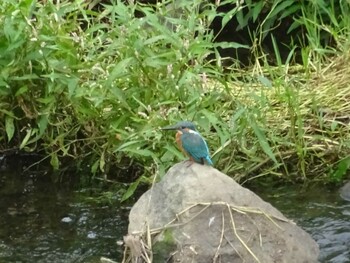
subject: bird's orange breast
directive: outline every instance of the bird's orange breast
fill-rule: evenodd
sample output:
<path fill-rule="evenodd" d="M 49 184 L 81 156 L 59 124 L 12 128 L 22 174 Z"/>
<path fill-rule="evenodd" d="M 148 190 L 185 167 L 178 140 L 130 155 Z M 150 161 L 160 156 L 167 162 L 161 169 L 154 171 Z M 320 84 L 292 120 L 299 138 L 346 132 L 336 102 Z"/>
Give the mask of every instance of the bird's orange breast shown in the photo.
<path fill-rule="evenodd" d="M 182 143 L 181 138 L 182 132 L 180 131 L 179 130 L 176 134 L 176 142 L 180 150 L 183 151 Z"/>
<path fill-rule="evenodd" d="M 181 137 L 183 133 L 182 131 L 178 131 L 176 134 L 176 142 L 178 146 L 178 147 L 186 156 L 190 157 L 191 160 L 191 157 L 184 148 L 183 149 Z M 184 130 L 188 131 L 190 129 L 186 128 Z"/>

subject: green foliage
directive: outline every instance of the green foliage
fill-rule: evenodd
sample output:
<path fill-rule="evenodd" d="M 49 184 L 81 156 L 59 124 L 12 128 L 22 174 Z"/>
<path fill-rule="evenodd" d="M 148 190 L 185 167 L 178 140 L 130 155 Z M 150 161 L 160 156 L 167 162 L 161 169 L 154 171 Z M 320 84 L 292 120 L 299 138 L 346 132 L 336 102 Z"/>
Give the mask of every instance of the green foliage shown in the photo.
<path fill-rule="evenodd" d="M 339 161 L 337 166 L 336 167 L 335 171 L 332 174 L 331 172 L 330 180 L 334 181 L 335 182 L 341 182 L 345 177 L 350 167 L 350 157 L 348 156 Z"/>
<path fill-rule="evenodd" d="M 312 56 L 314 60 L 323 60 L 325 55 L 334 54 L 337 46 L 347 40 L 349 33 L 349 26 L 350 22 L 348 14 L 350 10 L 350 4 L 346 1 L 305 1 L 283 0 L 272 0 L 266 1 L 262 0 L 254 1 L 250 0 L 248 1 L 222 1 L 221 5 L 226 7 L 229 6 L 229 11 L 220 13 L 222 29 L 219 33 L 229 26 L 236 25 L 235 29 L 237 33 L 242 35 L 240 38 L 244 39 L 245 43 L 250 43 L 250 47 L 253 49 L 254 59 L 261 57 L 261 53 L 265 54 L 271 52 L 270 47 L 266 47 L 270 38 L 278 37 L 278 45 L 291 51 L 296 47 L 301 48 L 306 52 L 308 57 Z M 229 24 L 231 19 L 235 19 L 237 23 Z M 247 39 L 244 32 L 249 31 L 249 39 Z"/>
<path fill-rule="evenodd" d="M 164 1 L 156 5 L 126 4 L 122 0 L 100 5 L 101 11 L 94 10 L 84 1 L 31 1 L 3 0 L 0 5 L 0 118 L 0 144 L 3 149 L 14 147 L 30 152 L 45 152 L 53 168 L 57 170 L 64 168 L 63 160 L 72 159 L 79 168 L 88 168 L 93 175 L 107 174 L 116 168 L 128 169 L 137 166 L 142 166 L 142 174 L 125 193 L 123 199 L 130 197 L 140 183 L 150 183 L 154 181 L 151 175 L 160 177 L 175 162 L 184 158 L 169 135 L 160 131 L 159 127 L 182 120 L 192 120 L 197 123 L 200 131 L 208 141 L 216 167 L 240 180 L 259 170 L 265 164 L 270 162 L 271 168 L 262 173 L 276 173 L 282 169 L 288 177 L 290 171 L 284 161 L 285 156 L 292 148 L 298 157 L 298 172 L 302 171 L 303 179 L 307 177 L 309 146 L 305 138 L 303 104 L 299 91 L 300 84 L 309 78 L 315 68 L 319 70 L 327 55 L 335 53 L 335 48 L 328 48 L 323 41 L 325 32 L 335 40 L 338 51 L 348 37 L 350 21 L 348 17 L 349 5 L 343 1 L 339 5 L 334 1 L 244 1 L 241 5 L 234 1 L 221 1 L 220 5 L 233 4 L 229 13 L 217 12 L 218 6 L 197 0 Z M 213 42 L 217 37 L 209 27 L 215 18 L 220 18 L 222 31 L 232 18 L 238 22 L 237 32 L 248 30 L 251 34 L 251 47 L 243 43 Z M 222 48 L 249 49 L 256 56 L 255 65 L 243 72 L 235 68 L 222 68 L 219 52 Z M 286 31 L 300 30 L 308 40 L 301 38 L 290 43 L 290 51 L 284 62 L 274 32 L 282 19 L 291 17 L 292 22 Z M 275 114 L 274 102 L 287 108 L 287 132 L 272 125 L 270 116 Z M 304 72 L 294 79 L 286 77 L 289 73 L 288 69 L 294 61 L 296 48 L 302 49 L 303 67 Z M 266 38 L 271 39 L 276 67 L 270 65 L 261 43 Z M 333 131 L 338 131 L 338 127 L 332 126 Z M 252 23 L 259 25 L 252 29 Z M 214 57 L 209 61 L 209 54 Z"/>
<path fill-rule="evenodd" d="M 160 233 L 160 237 L 158 239 L 154 244 L 152 247 L 153 253 L 153 258 L 152 262 L 159 263 L 166 261 L 169 257 L 169 253 L 171 253 L 176 250 L 177 247 L 176 242 L 173 236 L 173 231 L 170 229 L 165 229 Z"/>
<path fill-rule="evenodd" d="M 4 129 L 8 138 L 3 137 L 2 144 L 17 145 L 21 149 L 28 151 L 39 151 L 43 149 L 50 157 L 50 162 L 54 169 L 60 169 L 62 157 L 68 157 L 91 162 L 91 173 L 107 172 L 109 167 L 118 164 L 125 166 L 132 160 L 143 164 L 148 174 L 154 172 L 153 163 L 161 164 L 161 171 L 173 163 L 174 157 L 164 152 L 164 135 L 157 129 L 161 126 L 181 118 L 192 119 L 198 111 L 200 103 L 204 95 L 203 75 L 210 75 L 214 72 L 212 68 L 205 60 L 211 49 L 215 49 L 221 45 L 232 46 L 228 43 L 212 44 L 212 36 L 206 29 L 210 22 L 207 17 L 199 13 L 200 1 L 184 1 L 176 7 L 180 12 L 178 17 L 173 17 L 172 11 L 165 4 L 159 4 L 152 9 L 147 6 L 127 5 L 120 1 L 110 5 L 104 5 L 104 11 L 99 13 L 89 9 L 87 4 L 66 1 L 56 4 L 49 2 L 45 5 L 35 1 L 6 1 L 1 4 L 3 26 L 1 33 L 1 77 L 0 84 L 2 103 L 2 115 L 6 120 Z M 139 18 L 134 16 L 135 11 L 143 13 L 145 17 Z M 179 152 L 172 147 L 174 153 L 179 156 Z M 160 159 L 166 160 L 165 167 Z"/>

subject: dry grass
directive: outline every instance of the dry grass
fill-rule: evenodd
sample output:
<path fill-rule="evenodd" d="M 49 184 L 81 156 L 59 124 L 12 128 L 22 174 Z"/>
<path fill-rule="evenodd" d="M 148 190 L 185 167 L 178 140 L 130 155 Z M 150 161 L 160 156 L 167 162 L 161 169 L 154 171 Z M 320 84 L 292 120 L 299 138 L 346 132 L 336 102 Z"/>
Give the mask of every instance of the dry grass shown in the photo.
<path fill-rule="evenodd" d="M 216 90 L 220 89 L 228 91 L 230 95 L 226 103 L 232 105 L 232 112 L 225 112 L 221 117 L 228 123 L 237 110 L 237 105 L 246 112 L 246 122 L 232 124 L 237 126 L 231 140 L 228 141 L 215 152 L 214 156 L 222 151 L 232 151 L 233 144 L 235 158 L 226 158 L 223 162 L 232 163 L 231 167 L 222 170 L 226 173 L 232 175 L 237 181 L 248 180 L 269 174 L 274 174 L 280 177 L 297 178 L 297 180 L 327 178 L 341 159 L 347 157 L 350 153 L 350 86 L 350 54 L 346 53 L 338 57 L 330 58 L 325 65 L 318 70 L 311 62 L 307 69 L 299 65 L 294 66 L 266 67 L 255 67 L 249 72 L 243 72 L 243 81 L 234 81 L 229 84 L 229 90 L 222 85 L 216 83 L 211 86 Z M 266 145 L 265 154 L 249 150 L 260 144 L 262 138 L 258 138 L 252 129 L 250 121 L 253 117 L 266 137 Z M 279 163 L 273 163 L 270 155 L 266 156 L 266 149 L 270 151 Z M 260 81 L 262 75 L 264 80 Z"/>
<path fill-rule="evenodd" d="M 153 258 L 152 249 L 153 238 L 167 229 L 180 227 L 184 225 L 189 224 L 207 209 L 213 205 L 223 206 L 228 213 L 230 226 L 233 234 L 238 239 L 240 243 L 249 253 L 256 262 L 261 262 L 249 246 L 238 233 L 233 215 L 233 213 L 237 213 L 246 215 L 253 214 L 264 216 L 269 221 L 271 221 L 274 226 L 282 230 L 281 226 L 275 221 L 287 222 L 293 224 L 293 222 L 281 217 L 270 215 L 259 209 L 251 207 L 236 206 L 225 202 L 215 202 L 211 203 L 196 203 L 186 208 L 179 213 L 169 222 L 163 226 L 155 229 L 150 229 L 148 224 L 144 231 L 136 232 L 124 237 L 125 249 L 122 263 L 151 263 Z M 180 222 L 180 217 L 194 208 L 199 208 L 200 210 L 193 216 L 185 221 Z M 218 247 L 212 261 L 216 263 L 219 256 L 219 251 L 223 241 L 224 237 L 224 228 L 222 228 Z M 225 219 L 223 211 L 222 214 L 222 226 L 224 226 Z M 232 243 L 231 245 L 233 250 L 237 252 Z M 170 257 L 178 252 L 174 252 Z M 209 218 L 207 222 L 210 222 Z"/>

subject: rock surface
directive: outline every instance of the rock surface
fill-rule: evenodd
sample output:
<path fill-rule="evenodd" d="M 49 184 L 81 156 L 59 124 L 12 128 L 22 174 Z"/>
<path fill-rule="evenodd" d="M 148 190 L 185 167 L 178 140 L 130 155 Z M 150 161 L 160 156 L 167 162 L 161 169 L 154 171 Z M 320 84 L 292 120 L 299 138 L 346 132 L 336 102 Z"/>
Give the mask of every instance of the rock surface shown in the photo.
<path fill-rule="evenodd" d="M 340 188 L 340 196 L 345 200 L 350 201 L 350 181 L 348 181 L 345 185 Z"/>
<path fill-rule="evenodd" d="M 247 262 L 277 263 L 281 262 L 296 263 L 318 262 L 319 249 L 317 244 L 307 233 L 284 217 L 279 211 L 249 190 L 241 186 L 228 176 L 211 167 L 193 163 L 190 167 L 188 162 L 183 162 L 172 167 L 164 177 L 141 197 L 132 208 L 129 217 L 129 236 L 145 236 L 145 232 L 152 233 L 153 262 L 185 262 L 204 263 L 220 262 L 224 263 Z"/>

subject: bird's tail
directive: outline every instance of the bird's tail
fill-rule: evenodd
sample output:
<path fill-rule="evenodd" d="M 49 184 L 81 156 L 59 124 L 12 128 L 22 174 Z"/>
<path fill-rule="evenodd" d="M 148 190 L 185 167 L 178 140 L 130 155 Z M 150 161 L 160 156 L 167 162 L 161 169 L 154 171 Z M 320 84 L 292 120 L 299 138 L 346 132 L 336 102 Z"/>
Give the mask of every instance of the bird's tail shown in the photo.
<path fill-rule="evenodd" d="M 213 163 L 210 157 L 208 156 L 205 157 L 205 161 L 206 161 L 208 165 L 213 166 Z"/>

